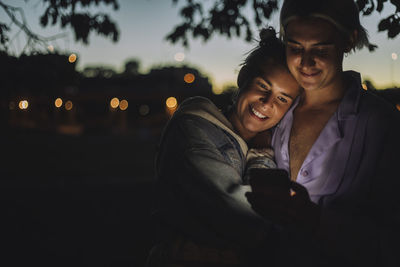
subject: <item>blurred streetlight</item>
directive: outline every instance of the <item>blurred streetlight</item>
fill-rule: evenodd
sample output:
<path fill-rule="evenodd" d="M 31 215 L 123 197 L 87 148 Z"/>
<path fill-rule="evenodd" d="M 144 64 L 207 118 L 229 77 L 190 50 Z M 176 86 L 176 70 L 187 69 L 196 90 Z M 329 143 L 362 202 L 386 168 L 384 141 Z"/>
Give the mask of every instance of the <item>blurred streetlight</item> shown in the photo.
<path fill-rule="evenodd" d="M 119 106 L 120 110 L 124 111 L 125 110 L 128 108 L 128 101 L 124 99 L 125 100 L 121 100 L 119 104 Z"/>
<path fill-rule="evenodd" d="M 368 90 L 368 88 L 366 84 L 364 83 L 362 83 L 362 87 L 364 90 Z"/>
<path fill-rule="evenodd" d="M 177 99 L 174 97 L 170 97 L 166 100 L 166 104 L 167 108 L 172 109 L 177 107 Z"/>
<path fill-rule="evenodd" d="M 177 108 L 178 104 L 177 99 L 174 97 L 169 97 L 168 99 L 167 97 L 166 104 L 166 111 L 169 117 L 171 117 L 173 115 Z"/>
<path fill-rule="evenodd" d="M 76 54 L 72 53 L 69 57 L 68 59 L 70 63 L 74 63 L 75 62 L 77 58 Z"/>
<path fill-rule="evenodd" d="M 27 100 L 21 100 L 20 102 L 19 100 L 19 105 L 18 105 L 21 110 L 23 110 L 28 109 L 29 103 Z"/>
<path fill-rule="evenodd" d="M 55 107 L 60 108 L 62 106 L 63 102 L 61 98 L 57 98 L 54 102 Z"/>
<path fill-rule="evenodd" d="M 119 106 L 120 102 L 118 98 L 116 97 L 115 97 L 111 99 L 110 104 L 111 108 L 115 109 Z"/>
<path fill-rule="evenodd" d="M 72 101 L 68 100 L 69 101 L 66 101 L 65 105 L 65 109 L 69 111 L 72 110 L 73 106 L 73 105 Z"/>
<path fill-rule="evenodd" d="M 179 62 L 183 61 L 185 57 L 185 54 L 181 52 L 179 52 L 174 55 L 174 59 Z"/>
<path fill-rule="evenodd" d="M 191 73 L 187 73 L 186 75 L 185 73 L 184 80 L 186 83 L 193 83 L 195 79 L 195 75 Z"/>

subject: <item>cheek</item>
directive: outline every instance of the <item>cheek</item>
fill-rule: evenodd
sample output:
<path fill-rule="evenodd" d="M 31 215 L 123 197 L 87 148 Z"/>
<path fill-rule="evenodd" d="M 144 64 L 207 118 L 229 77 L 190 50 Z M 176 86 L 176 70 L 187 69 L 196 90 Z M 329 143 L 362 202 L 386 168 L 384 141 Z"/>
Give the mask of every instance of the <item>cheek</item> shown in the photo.
<path fill-rule="evenodd" d="M 301 62 L 301 58 L 302 57 L 298 56 L 292 54 L 288 54 L 290 55 L 287 55 L 287 59 L 286 61 L 289 69 L 292 69 L 293 68 Z"/>
<path fill-rule="evenodd" d="M 247 103 L 246 105 L 246 99 L 243 94 L 242 96 L 238 98 L 236 105 L 236 110 L 238 117 L 240 117 L 244 114 L 246 107 Z"/>

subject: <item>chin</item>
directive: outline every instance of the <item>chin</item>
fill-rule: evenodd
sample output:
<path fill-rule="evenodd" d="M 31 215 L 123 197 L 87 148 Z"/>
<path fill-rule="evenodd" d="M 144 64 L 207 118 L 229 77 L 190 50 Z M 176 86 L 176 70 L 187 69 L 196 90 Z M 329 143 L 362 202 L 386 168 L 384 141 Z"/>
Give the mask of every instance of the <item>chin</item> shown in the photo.
<path fill-rule="evenodd" d="M 304 90 L 306 91 L 310 91 L 315 90 L 319 88 L 320 88 L 320 84 L 318 83 L 304 82 L 300 82 L 302 83 L 299 83 Z"/>

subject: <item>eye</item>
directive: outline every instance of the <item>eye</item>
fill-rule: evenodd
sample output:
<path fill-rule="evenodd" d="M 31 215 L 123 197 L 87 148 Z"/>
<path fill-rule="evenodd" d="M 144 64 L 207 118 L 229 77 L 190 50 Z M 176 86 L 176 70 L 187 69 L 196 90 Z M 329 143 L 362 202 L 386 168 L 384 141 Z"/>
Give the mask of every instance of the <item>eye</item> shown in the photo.
<path fill-rule="evenodd" d="M 257 84 L 257 85 L 266 90 L 268 89 L 266 85 L 263 83 L 258 81 Z"/>
<path fill-rule="evenodd" d="M 279 96 L 277 97 L 279 101 L 283 103 L 287 103 L 289 101 L 287 99 L 281 96 Z"/>
<path fill-rule="evenodd" d="M 316 49 L 314 52 L 315 55 L 320 56 L 326 56 L 328 53 L 327 49 Z"/>
<path fill-rule="evenodd" d="M 302 48 L 293 46 L 289 46 L 289 51 L 294 54 L 300 54 L 304 51 L 303 50 Z"/>

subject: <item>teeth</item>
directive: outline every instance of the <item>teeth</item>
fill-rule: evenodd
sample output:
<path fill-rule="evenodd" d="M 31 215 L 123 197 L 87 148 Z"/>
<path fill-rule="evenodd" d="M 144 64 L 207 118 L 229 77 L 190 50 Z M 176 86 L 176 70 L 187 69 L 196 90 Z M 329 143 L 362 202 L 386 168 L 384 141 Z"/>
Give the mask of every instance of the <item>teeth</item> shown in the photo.
<path fill-rule="evenodd" d="M 265 119 L 267 117 L 263 115 L 252 107 L 251 106 L 252 111 L 255 115 L 261 119 Z"/>

